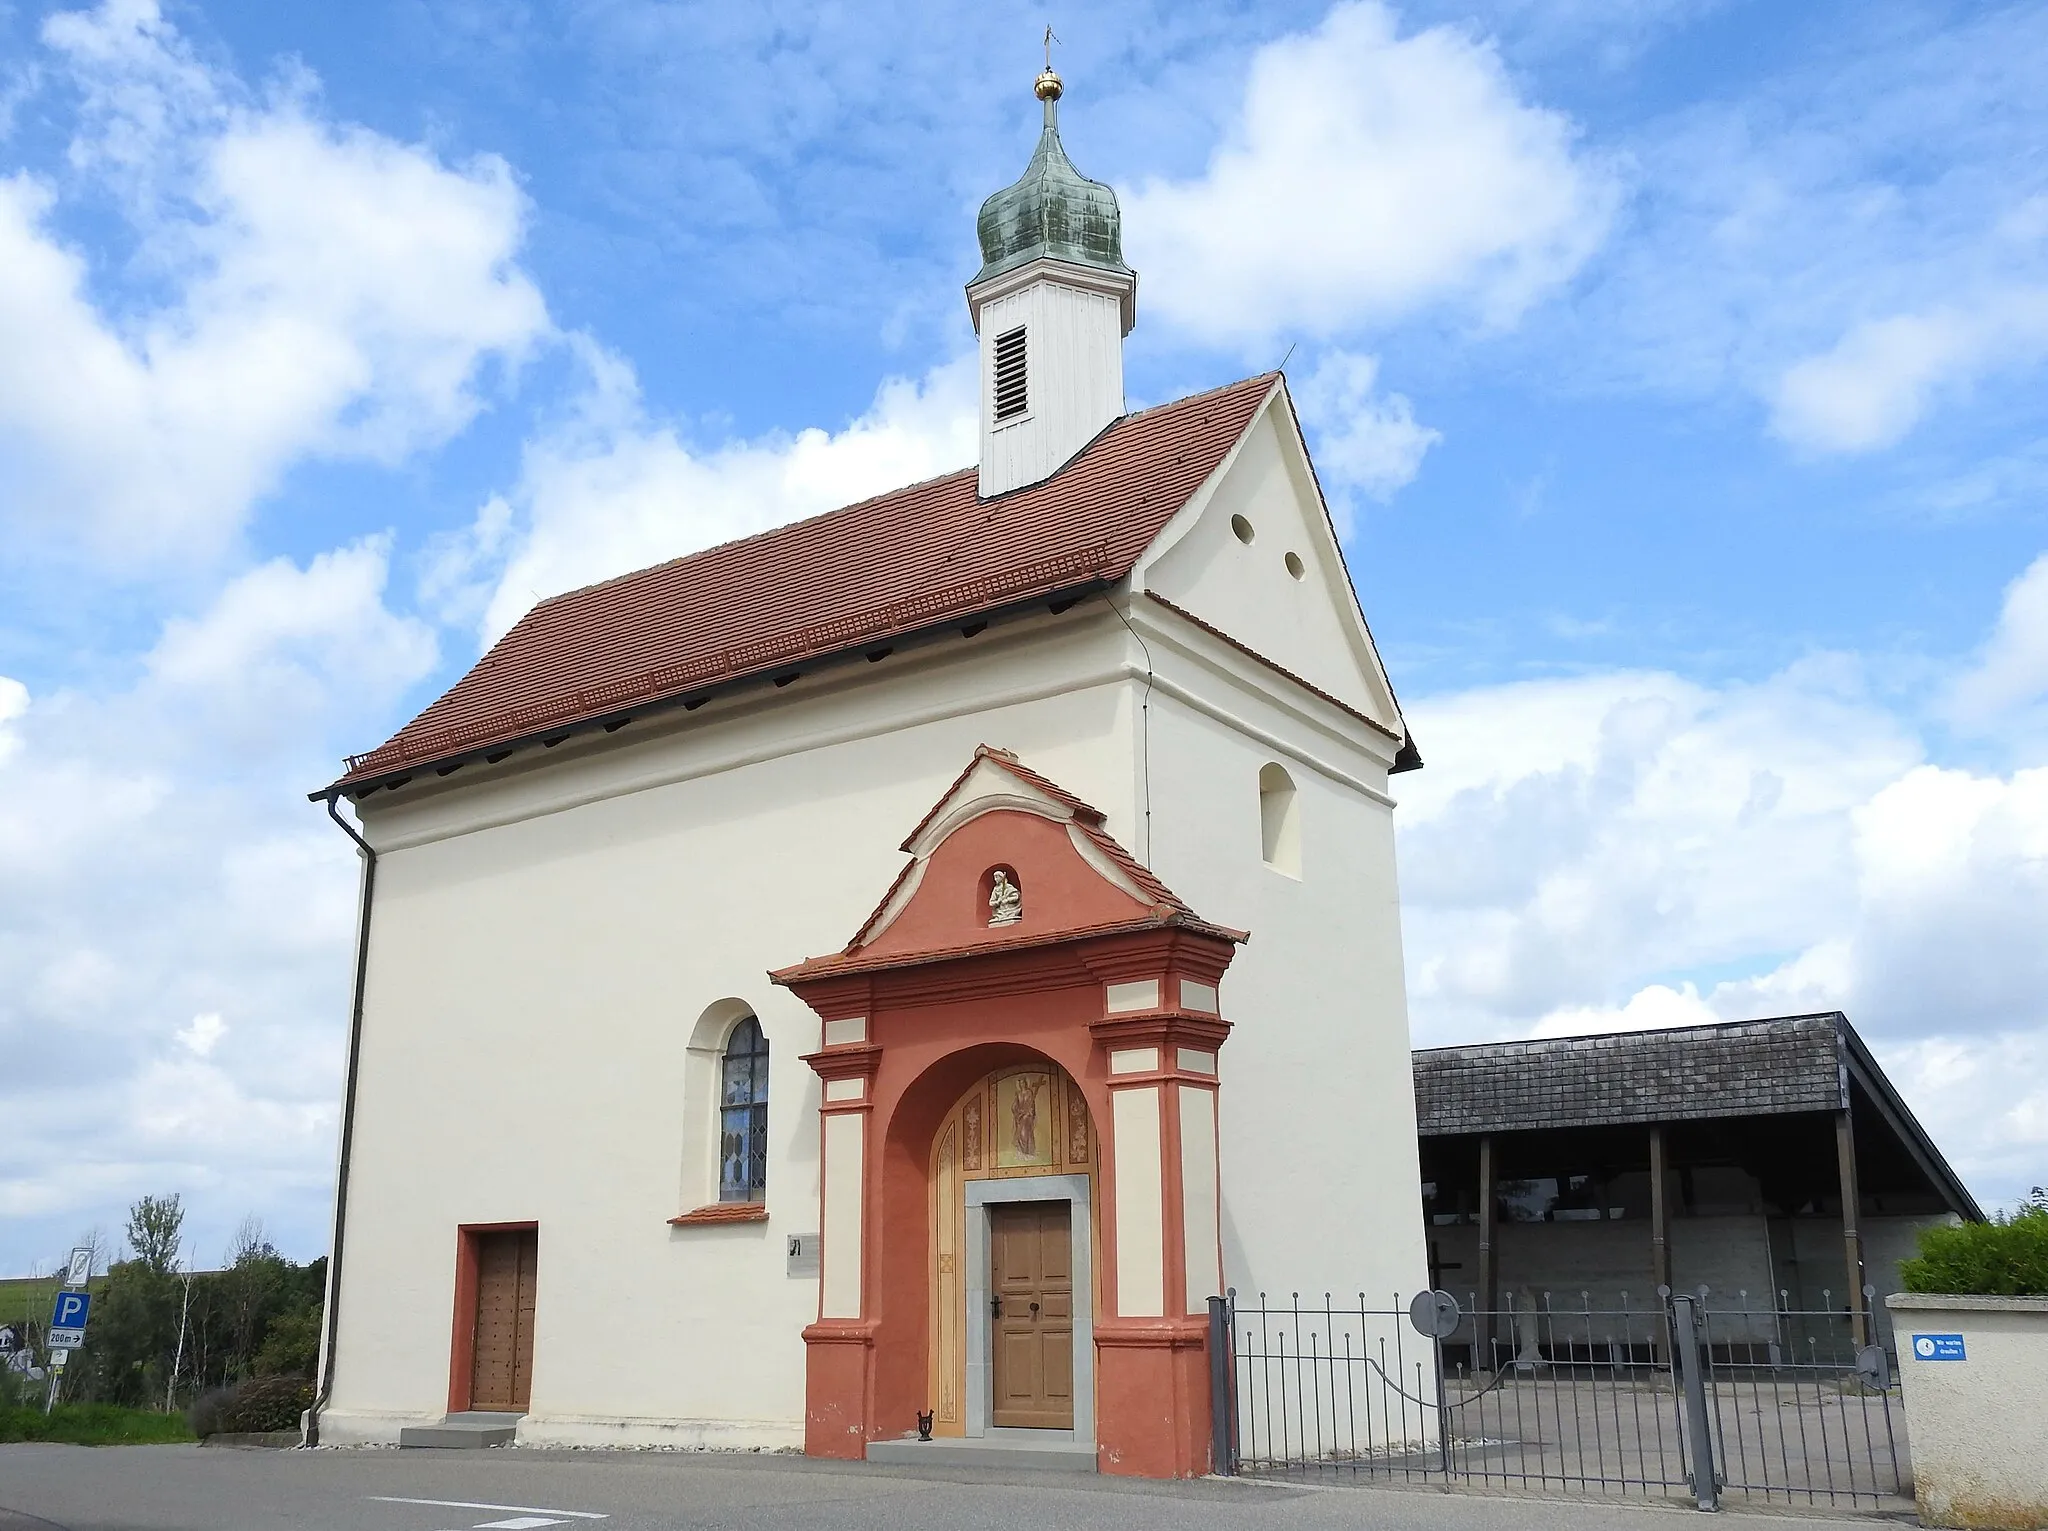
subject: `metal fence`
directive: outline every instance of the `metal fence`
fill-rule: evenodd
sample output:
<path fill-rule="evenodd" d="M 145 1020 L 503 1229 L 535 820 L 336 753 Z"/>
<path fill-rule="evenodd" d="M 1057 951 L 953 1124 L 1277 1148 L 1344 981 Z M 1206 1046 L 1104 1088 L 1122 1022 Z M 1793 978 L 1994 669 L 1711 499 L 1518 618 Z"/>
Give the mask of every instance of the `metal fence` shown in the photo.
<path fill-rule="evenodd" d="M 1444 1293 L 1424 1293 L 1408 1306 L 1322 1301 L 1212 1300 L 1212 1378 L 1217 1460 L 1226 1471 L 1263 1475 L 1341 1475 L 1598 1494 L 1684 1497 L 1711 1509 L 1726 1495 L 1752 1502 L 1900 1507 L 1910 1494 L 1891 1360 L 1881 1347 L 1855 1344 L 1849 1314 L 1737 1302 L 1715 1306 L 1704 1288 L 1695 1294 L 1663 1294 L 1648 1308 L 1537 1303 L 1476 1312 Z"/>

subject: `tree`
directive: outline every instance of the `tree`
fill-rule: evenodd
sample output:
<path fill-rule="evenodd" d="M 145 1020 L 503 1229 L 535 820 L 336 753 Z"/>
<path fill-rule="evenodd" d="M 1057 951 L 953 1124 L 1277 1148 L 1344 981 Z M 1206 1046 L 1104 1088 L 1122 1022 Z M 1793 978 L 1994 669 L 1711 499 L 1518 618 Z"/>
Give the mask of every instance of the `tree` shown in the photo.
<path fill-rule="evenodd" d="M 154 1275 L 167 1276 L 174 1272 L 178 1261 L 184 1212 L 180 1196 L 174 1193 L 164 1197 L 145 1195 L 132 1206 L 127 1226 L 127 1240 L 135 1259 Z"/>

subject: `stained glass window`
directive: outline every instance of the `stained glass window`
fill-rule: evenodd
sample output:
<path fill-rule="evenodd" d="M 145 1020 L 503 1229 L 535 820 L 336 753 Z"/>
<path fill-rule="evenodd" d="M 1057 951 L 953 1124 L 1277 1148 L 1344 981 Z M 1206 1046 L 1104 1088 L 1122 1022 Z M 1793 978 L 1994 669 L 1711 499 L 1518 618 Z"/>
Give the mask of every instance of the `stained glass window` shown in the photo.
<path fill-rule="evenodd" d="M 761 1202 L 765 1200 L 769 1047 L 757 1019 L 749 1016 L 732 1031 L 723 1057 L 720 1101 L 721 1117 L 720 1202 Z"/>

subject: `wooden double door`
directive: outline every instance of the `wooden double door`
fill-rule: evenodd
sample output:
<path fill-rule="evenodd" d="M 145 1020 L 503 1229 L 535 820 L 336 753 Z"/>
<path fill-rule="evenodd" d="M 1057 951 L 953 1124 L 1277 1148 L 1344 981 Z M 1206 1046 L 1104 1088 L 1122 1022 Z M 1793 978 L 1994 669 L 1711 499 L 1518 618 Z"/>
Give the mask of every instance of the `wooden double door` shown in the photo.
<path fill-rule="evenodd" d="M 468 1408 L 480 1411 L 526 1412 L 531 1398 L 538 1229 L 529 1228 L 474 1233 L 475 1305 Z"/>
<path fill-rule="evenodd" d="M 1071 1429 L 1074 1425 L 1073 1306 L 1071 1205 L 1063 1201 L 1002 1204 L 990 1206 L 993 1397 L 992 1423 L 998 1427 Z"/>

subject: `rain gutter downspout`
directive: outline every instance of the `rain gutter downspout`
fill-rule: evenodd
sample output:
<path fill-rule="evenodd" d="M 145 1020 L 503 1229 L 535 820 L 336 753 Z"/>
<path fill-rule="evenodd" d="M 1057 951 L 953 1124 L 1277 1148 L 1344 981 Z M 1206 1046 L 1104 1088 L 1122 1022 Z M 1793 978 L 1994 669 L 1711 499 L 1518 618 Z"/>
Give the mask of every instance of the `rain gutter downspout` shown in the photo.
<path fill-rule="evenodd" d="M 353 841 L 362 860 L 358 926 L 334 1210 L 323 1319 L 322 1360 L 318 1392 L 306 1416 L 304 1443 L 310 1447 L 319 1445 L 320 1417 L 330 1401 L 335 1372 L 339 1290 L 366 986 L 368 946 L 377 857 L 375 850 L 337 811 L 338 790 L 332 788 L 323 796 L 327 814 Z"/>

